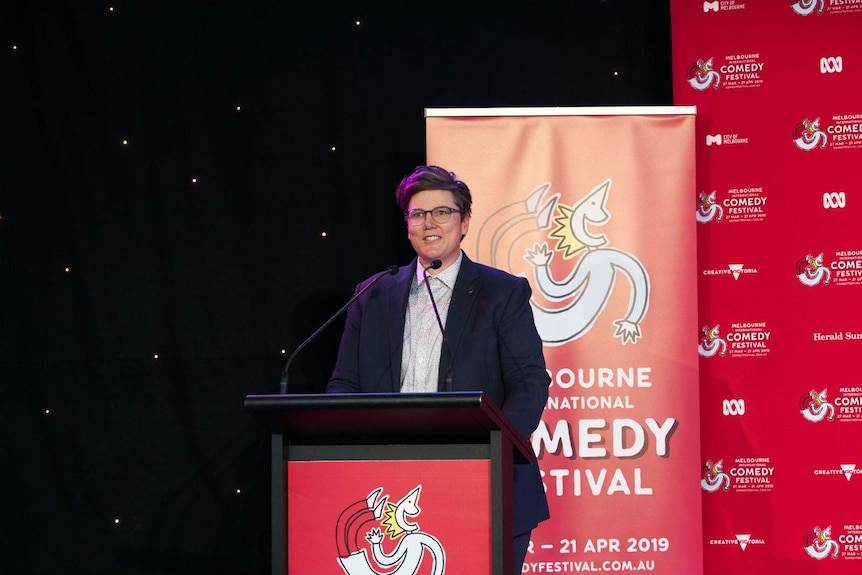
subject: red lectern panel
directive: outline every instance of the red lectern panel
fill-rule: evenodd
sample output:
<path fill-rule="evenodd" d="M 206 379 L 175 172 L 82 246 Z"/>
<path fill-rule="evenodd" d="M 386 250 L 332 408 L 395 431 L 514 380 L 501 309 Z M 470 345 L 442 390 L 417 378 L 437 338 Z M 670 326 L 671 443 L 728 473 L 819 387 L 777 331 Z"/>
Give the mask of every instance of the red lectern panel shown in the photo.
<path fill-rule="evenodd" d="M 366 460 L 362 461 L 288 461 L 286 465 L 288 518 L 287 573 L 303 575 L 368 575 L 377 574 L 438 575 L 442 573 L 480 575 L 491 574 L 491 538 L 490 463 L 486 460 Z"/>

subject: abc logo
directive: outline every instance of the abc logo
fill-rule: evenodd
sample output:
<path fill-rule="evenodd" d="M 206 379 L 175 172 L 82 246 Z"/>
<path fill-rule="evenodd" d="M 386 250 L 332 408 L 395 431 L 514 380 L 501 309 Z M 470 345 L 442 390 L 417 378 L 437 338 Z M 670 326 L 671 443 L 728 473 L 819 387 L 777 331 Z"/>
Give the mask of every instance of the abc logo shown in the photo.
<path fill-rule="evenodd" d="M 723 400 L 723 415 L 727 416 L 738 415 L 744 415 L 745 411 L 745 401 L 742 399 L 729 399 Z"/>

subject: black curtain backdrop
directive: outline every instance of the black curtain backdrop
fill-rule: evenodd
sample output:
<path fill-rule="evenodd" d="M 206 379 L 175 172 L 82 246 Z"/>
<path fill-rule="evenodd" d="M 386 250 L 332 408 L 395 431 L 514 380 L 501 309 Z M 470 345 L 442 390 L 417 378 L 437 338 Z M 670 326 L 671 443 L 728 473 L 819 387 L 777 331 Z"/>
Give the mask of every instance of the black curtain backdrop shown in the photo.
<path fill-rule="evenodd" d="M 288 354 L 348 299 L 356 283 L 373 273 L 413 257 L 392 193 L 399 178 L 424 161 L 425 107 L 672 105 L 668 1 L 648 0 L 322 2 L 149 0 L 11 2 L 0 7 L 0 374 L 0 457 L 0 571 L 7 573 L 130 574 L 267 573 L 269 569 L 269 437 L 241 408 L 245 394 L 276 393 L 281 369 Z M 331 371 L 343 321 L 336 322 L 298 357 L 291 370 L 291 392 L 321 392 Z"/>

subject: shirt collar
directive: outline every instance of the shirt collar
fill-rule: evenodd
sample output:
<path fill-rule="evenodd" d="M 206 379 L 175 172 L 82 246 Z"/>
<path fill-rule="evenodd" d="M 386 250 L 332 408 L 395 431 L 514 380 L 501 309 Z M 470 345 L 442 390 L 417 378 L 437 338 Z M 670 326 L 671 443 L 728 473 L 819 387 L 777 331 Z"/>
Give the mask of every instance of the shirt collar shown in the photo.
<path fill-rule="evenodd" d="M 443 283 L 443 284 L 452 289 L 457 278 L 463 258 L 463 251 L 461 251 L 456 261 L 440 273 L 433 276 Z M 420 285 L 424 279 L 424 268 L 422 265 L 421 260 L 417 259 L 416 282 L 416 286 Z"/>

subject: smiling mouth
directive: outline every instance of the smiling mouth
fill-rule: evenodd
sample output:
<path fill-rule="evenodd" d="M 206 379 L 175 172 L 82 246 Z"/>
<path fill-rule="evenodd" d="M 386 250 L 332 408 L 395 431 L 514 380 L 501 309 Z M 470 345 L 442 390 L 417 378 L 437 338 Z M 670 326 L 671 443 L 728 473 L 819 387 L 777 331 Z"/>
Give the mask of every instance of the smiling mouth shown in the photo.
<path fill-rule="evenodd" d="M 441 236 L 437 235 L 429 235 L 431 236 L 426 236 L 425 235 L 424 240 L 429 241 L 433 240 L 437 240 L 441 238 Z"/>

